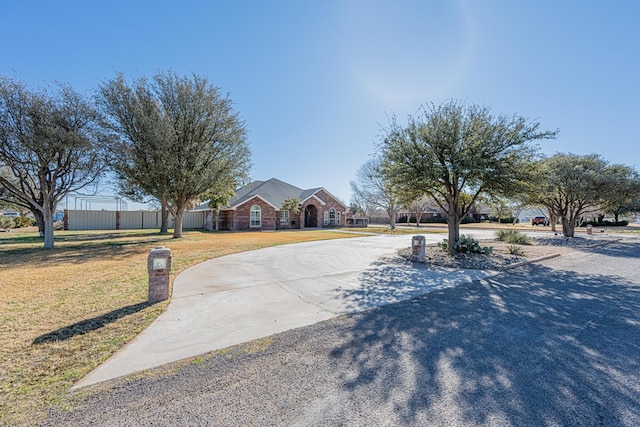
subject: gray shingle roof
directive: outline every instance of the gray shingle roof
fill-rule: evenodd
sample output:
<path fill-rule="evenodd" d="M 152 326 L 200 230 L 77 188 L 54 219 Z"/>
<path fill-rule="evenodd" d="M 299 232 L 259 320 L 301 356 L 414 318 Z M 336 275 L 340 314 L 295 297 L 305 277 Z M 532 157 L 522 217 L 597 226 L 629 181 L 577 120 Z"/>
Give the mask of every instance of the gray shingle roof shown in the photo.
<path fill-rule="evenodd" d="M 260 197 L 277 209 L 281 207 L 284 200 L 290 198 L 297 198 L 302 202 L 324 188 L 320 187 L 312 189 L 304 190 L 275 178 L 272 178 L 266 181 L 254 181 L 241 188 L 236 191 L 236 195 L 230 200 L 228 205 L 221 209 L 235 208 L 256 196 Z M 210 209 L 207 202 L 196 207 L 196 210 L 205 210 Z"/>
<path fill-rule="evenodd" d="M 323 188 L 313 188 L 315 189 L 304 190 L 299 197 L 301 201 L 303 201 L 307 199 Z"/>
<path fill-rule="evenodd" d="M 235 197 L 230 200 L 229 206 L 234 208 L 242 204 L 257 195 L 277 208 L 281 207 L 283 201 L 288 198 L 299 198 L 304 190 L 275 178 L 272 178 L 266 181 L 256 181 L 238 190 Z"/>

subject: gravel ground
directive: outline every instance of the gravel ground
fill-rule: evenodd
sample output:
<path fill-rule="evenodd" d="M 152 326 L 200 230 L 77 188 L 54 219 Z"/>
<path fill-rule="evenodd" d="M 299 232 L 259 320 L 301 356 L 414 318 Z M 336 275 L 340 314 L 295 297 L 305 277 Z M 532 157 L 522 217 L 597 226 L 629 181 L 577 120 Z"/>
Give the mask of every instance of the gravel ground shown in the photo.
<path fill-rule="evenodd" d="M 364 425 L 543 426 L 640 425 L 640 261 L 640 242 L 624 241 L 597 247 L 576 247 L 559 257 L 513 269 L 484 280 L 444 289 L 411 300 L 358 314 L 338 318 L 152 371 L 143 377 L 122 379 L 77 392 L 76 406 L 70 411 L 52 408 L 44 425 L 141 426 L 197 425 L 236 426 L 259 425 Z"/>
<path fill-rule="evenodd" d="M 430 266 L 438 267 L 462 269 L 497 270 L 507 269 L 516 264 L 537 259 L 551 255 L 565 254 L 577 249 L 586 249 L 614 242 L 614 239 L 600 239 L 596 240 L 578 237 L 572 238 L 560 237 L 536 238 L 530 239 L 531 245 L 517 245 L 495 240 L 480 240 L 481 247 L 490 247 L 494 250 L 490 255 L 478 254 L 459 254 L 452 256 L 433 244 L 427 245 L 424 263 Z M 409 247 L 398 252 L 400 256 L 408 260 L 415 261 Z M 510 252 L 510 247 L 518 247 L 521 251 L 521 255 L 515 255 Z"/>

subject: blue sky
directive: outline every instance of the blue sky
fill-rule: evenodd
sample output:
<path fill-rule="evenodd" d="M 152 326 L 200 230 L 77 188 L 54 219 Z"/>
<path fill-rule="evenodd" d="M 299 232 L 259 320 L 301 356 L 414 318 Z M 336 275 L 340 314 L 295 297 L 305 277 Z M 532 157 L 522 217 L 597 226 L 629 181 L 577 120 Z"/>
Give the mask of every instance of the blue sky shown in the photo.
<path fill-rule="evenodd" d="M 539 121 L 545 129 L 560 130 L 557 140 L 540 143 L 543 152 L 598 153 L 611 162 L 640 167 L 640 144 L 637 137 L 640 113 L 640 2 L 630 0 L 609 2 L 595 1 L 420 0 L 230 1 L 0 1 L 0 51 L 0 75 L 20 78 L 30 85 L 41 86 L 61 80 L 90 95 L 100 83 L 122 71 L 129 78 L 145 77 L 170 68 L 180 74 L 201 73 L 230 95 L 247 125 L 253 160 L 252 179 L 263 180 L 276 177 L 303 188 L 322 186 L 348 203 L 350 196 L 349 183 L 358 167 L 370 157 L 388 117 L 394 114 L 403 122 L 423 104 L 454 99 L 486 105 L 496 114 L 518 114 Z"/>

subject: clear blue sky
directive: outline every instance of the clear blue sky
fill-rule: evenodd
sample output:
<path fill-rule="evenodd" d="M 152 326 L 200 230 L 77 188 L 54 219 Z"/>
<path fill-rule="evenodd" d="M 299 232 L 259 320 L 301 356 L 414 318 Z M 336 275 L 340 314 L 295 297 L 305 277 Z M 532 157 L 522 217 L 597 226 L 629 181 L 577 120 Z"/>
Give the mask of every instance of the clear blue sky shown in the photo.
<path fill-rule="evenodd" d="M 539 120 L 545 129 L 561 129 L 557 140 L 541 143 L 542 152 L 598 153 L 611 162 L 640 167 L 640 2 L 632 0 L 614 1 L 401 0 L 251 1 L 20 1 L 0 0 L 0 52 L 0 75 L 16 77 L 38 87 L 59 80 L 90 94 L 101 82 L 121 72 L 131 79 L 171 69 L 180 74 L 204 74 L 231 97 L 247 125 L 253 156 L 252 179 L 263 180 L 275 177 L 304 188 L 321 186 L 348 202 L 351 196 L 349 186 L 357 168 L 374 152 L 374 144 L 393 113 L 403 122 L 423 104 L 458 99 L 491 107 L 494 113 L 517 114 Z"/>

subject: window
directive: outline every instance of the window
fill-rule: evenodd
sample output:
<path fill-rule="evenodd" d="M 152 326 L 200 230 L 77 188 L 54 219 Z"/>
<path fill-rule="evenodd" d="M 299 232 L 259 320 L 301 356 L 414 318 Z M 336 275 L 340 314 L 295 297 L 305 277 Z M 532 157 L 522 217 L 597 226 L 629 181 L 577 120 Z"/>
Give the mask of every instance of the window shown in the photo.
<path fill-rule="evenodd" d="M 329 223 L 329 212 L 325 211 L 323 215 L 324 219 L 324 226 L 327 226 Z"/>
<path fill-rule="evenodd" d="M 280 213 L 280 224 L 283 225 L 289 225 L 289 211 L 287 210 L 281 210 Z"/>
<path fill-rule="evenodd" d="M 255 205 L 251 207 L 250 216 L 250 227 L 261 227 L 261 209 L 259 206 Z"/>
<path fill-rule="evenodd" d="M 329 213 L 329 224 L 332 225 L 336 225 L 336 211 L 334 208 L 330 208 Z"/>
<path fill-rule="evenodd" d="M 340 222 L 341 216 L 340 212 L 337 212 L 336 217 L 336 224 L 339 225 L 340 225 Z"/>

